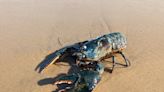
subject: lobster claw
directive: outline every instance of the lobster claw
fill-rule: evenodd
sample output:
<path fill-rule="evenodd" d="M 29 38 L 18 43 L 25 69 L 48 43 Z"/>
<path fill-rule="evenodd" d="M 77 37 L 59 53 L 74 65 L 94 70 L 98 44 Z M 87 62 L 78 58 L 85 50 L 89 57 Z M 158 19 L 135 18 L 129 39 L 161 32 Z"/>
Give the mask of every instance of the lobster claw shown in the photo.
<path fill-rule="evenodd" d="M 71 75 L 67 75 L 63 76 L 53 83 L 56 85 L 67 84 L 73 84 L 77 82 L 78 80 L 78 78 L 80 78 L 77 74 L 73 74 Z"/>
<path fill-rule="evenodd" d="M 57 61 L 63 54 L 67 49 L 66 47 L 64 48 L 63 48 L 54 52 L 54 53 L 49 54 L 51 55 L 46 56 L 44 60 L 35 68 L 36 72 L 38 70 L 39 73 L 41 73 L 46 70 L 46 69 Z"/>
<path fill-rule="evenodd" d="M 65 53 L 69 54 L 73 54 L 74 52 L 78 52 L 80 48 L 80 46 L 86 42 L 88 41 L 84 41 L 84 42 L 75 43 L 75 44 L 68 46 L 65 47 L 60 49 L 45 57 L 45 59 L 34 69 L 36 70 L 40 70 L 38 72 L 40 73 L 46 70 L 49 66 L 53 64 L 59 59 L 61 58 L 59 57 L 62 57 Z M 72 55 L 75 56 L 79 56 L 77 55 Z"/>
<path fill-rule="evenodd" d="M 76 89 L 77 86 L 80 81 L 80 77 L 81 78 L 79 74 L 74 74 L 70 75 L 66 75 L 60 78 L 52 84 L 59 85 L 66 84 L 68 85 L 64 88 L 60 89 L 58 89 L 58 92 L 72 92 L 72 90 Z M 56 92 L 56 91 L 55 90 L 55 92 Z M 73 92 L 74 92 L 74 91 L 73 90 Z"/>

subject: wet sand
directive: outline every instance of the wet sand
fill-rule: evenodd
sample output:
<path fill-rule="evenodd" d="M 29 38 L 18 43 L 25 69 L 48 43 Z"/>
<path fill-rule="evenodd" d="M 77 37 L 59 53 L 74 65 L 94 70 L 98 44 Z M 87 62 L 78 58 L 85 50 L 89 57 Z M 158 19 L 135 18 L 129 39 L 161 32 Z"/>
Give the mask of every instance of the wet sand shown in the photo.
<path fill-rule="evenodd" d="M 132 64 L 131 67 L 125 68 L 121 68 L 117 67 L 112 74 L 104 72 L 101 82 L 97 86 L 93 92 L 164 92 L 164 61 L 163 63 L 164 55 L 164 36 L 163 38 L 164 30 L 164 5 L 164 1 L 160 0 L 144 0 L 140 1 L 128 0 L 81 0 L 0 0 L 0 63 L 1 67 L 0 68 L 0 92 L 50 92 L 56 88 L 54 85 L 48 84 L 52 79 L 43 80 L 45 79 L 54 77 L 61 73 L 66 73 L 70 67 L 68 65 L 64 66 L 51 66 L 46 73 L 41 74 L 37 73 L 34 69 L 46 56 L 62 47 L 78 42 L 93 38 L 101 35 L 113 32 L 122 32 L 127 36 L 128 40 L 128 46 L 125 52 L 127 56 L 130 60 Z M 58 40 L 58 39 L 60 40 L 60 45 Z"/>

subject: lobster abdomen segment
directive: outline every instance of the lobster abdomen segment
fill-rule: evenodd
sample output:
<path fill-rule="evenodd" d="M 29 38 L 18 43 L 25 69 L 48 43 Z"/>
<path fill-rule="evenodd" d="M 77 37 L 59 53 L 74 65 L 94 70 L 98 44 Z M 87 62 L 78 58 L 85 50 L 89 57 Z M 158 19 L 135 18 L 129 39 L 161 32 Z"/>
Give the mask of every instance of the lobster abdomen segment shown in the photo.
<path fill-rule="evenodd" d="M 112 50 L 118 51 L 123 49 L 126 48 L 127 44 L 127 40 L 125 36 L 121 33 L 117 32 L 113 32 L 115 33 L 112 33 L 105 35 L 110 43 L 112 44 Z"/>

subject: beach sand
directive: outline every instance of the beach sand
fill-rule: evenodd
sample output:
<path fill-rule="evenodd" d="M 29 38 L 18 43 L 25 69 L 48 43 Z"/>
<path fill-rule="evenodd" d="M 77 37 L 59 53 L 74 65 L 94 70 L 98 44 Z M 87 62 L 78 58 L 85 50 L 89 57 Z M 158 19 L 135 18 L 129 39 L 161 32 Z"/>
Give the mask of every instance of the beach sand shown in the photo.
<path fill-rule="evenodd" d="M 50 84 L 52 78 L 56 76 L 61 73 L 66 73 L 70 67 L 68 65 L 64 66 L 58 66 L 52 65 L 45 73 L 39 74 L 35 69 L 36 67 L 46 56 L 63 47 L 71 44 L 89 39 L 94 38 L 101 35 L 113 32 L 120 32 L 125 34 L 128 40 L 128 45 L 126 50 L 124 51 L 131 62 L 131 66 L 127 68 L 121 68 L 117 67 L 112 74 L 104 71 L 101 82 L 98 84 L 94 90 L 94 92 L 164 92 L 164 36 L 163 38 L 164 32 L 164 1 L 162 0 L 123 0 L 125 1 L 119 0 L 1 0 L 0 3 L 0 73 L 0 92 L 50 92 L 56 89 L 56 86 Z"/>

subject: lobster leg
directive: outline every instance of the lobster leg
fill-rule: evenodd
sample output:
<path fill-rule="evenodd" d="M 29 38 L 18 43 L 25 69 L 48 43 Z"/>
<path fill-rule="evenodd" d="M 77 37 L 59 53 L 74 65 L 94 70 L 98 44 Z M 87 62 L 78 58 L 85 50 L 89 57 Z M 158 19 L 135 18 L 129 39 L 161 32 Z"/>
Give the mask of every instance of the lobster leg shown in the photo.
<path fill-rule="evenodd" d="M 125 61 L 126 64 L 124 65 L 127 67 L 131 65 L 130 62 L 125 56 L 123 52 L 119 52 Z"/>
<path fill-rule="evenodd" d="M 112 73 L 116 64 L 115 59 L 114 55 L 113 57 L 112 55 L 112 61 L 113 65 L 111 70 L 111 74 Z"/>

